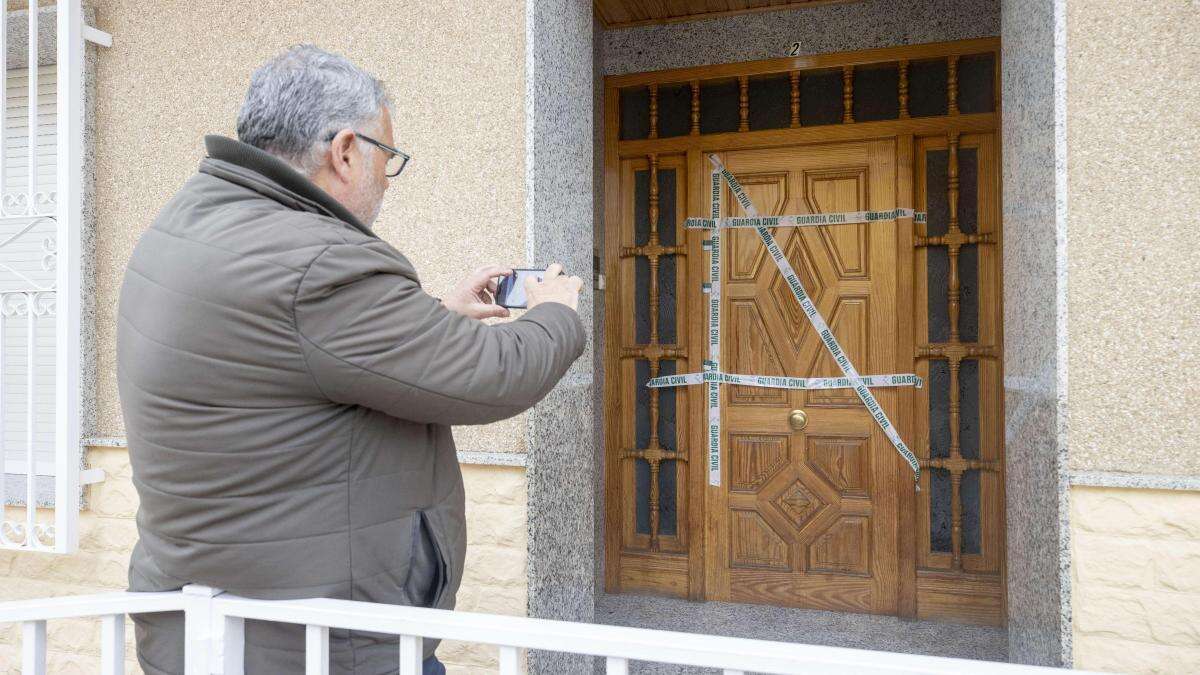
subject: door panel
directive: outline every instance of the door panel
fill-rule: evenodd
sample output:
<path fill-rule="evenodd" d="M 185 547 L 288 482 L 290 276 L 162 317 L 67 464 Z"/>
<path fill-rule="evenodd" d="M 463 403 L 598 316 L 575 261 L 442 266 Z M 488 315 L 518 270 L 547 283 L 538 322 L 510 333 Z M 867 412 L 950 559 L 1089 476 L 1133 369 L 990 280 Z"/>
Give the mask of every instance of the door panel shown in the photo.
<path fill-rule="evenodd" d="M 604 302 L 605 590 L 891 613 L 902 616 L 1003 625 L 1005 618 L 1003 381 L 1001 264 L 999 38 L 811 56 L 801 64 L 785 59 L 607 76 L 604 89 Z M 700 371 L 707 354 L 704 231 L 683 229 L 683 218 L 708 215 L 710 153 L 723 155 L 765 214 L 908 206 L 929 213 L 927 223 L 859 224 L 775 232 L 782 249 L 861 373 L 913 372 L 925 378 L 926 388 L 877 388 L 876 394 L 923 466 L 921 492 L 913 492 L 908 471 L 849 390 L 801 392 L 724 385 L 724 484 L 707 485 L 706 387 L 647 390 L 650 376 Z M 818 376 L 839 375 L 754 231 L 724 232 L 723 367 L 734 372 Z M 808 412 L 808 428 L 793 432 L 786 421 L 793 408 Z"/>
<path fill-rule="evenodd" d="M 851 390 L 802 391 L 723 386 L 723 485 L 712 490 L 708 517 L 715 536 L 709 542 L 709 599 L 891 614 L 897 607 L 897 492 L 902 466 L 885 437 Z M 896 246 L 895 223 L 776 229 L 774 235 L 848 355 L 862 374 L 898 372 Z M 732 231 L 729 262 L 723 269 L 723 361 L 730 372 L 808 377 L 841 375 L 753 230 Z M 727 152 L 723 159 L 764 215 L 892 208 L 895 204 L 895 141 L 891 139 Z M 898 401 L 896 390 L 878 389 L 875 393 L 886 410 L 894 410 Z M 787 415 L 798 408 L 808 413 L 807 427 L 791 430 Z M 727 216 L 744 215 L 726 189 Z"/>

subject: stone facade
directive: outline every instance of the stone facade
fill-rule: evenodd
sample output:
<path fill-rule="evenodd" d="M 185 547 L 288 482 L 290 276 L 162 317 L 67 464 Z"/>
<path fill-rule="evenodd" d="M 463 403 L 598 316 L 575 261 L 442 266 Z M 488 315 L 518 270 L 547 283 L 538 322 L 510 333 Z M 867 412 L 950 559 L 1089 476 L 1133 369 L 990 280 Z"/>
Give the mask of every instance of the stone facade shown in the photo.
<path fill-rule="evenodd" d="M 42 597 L 120 591 L 126 588 L 129 556 L 137 537 L 135 520 L 138 498 L 130 479 L 128 455 L 124 447 L 92 447 L 87 457 L 93 466 L 103 468 L 109 478 L 89 489 L 89 507 L 79 515 L 80 549 L 70 556 L 0 550 L 0 601 Z M 463 465 L 467 498 L 468 552 L 462 587 L 458 596 L 458 608 L 465 611 L 521 615 L 526 613 L 527 523 L 525 473 L 521 466 Z M 86 675 L 97 671 L 100 651 L 100 624 L 98 619 L 54 620 L 47 625 L 48 673 Z M 498 667 L 495 647 L 446 641 L 437 650 L 449 673 L 468 674 Z M 20 626 L 16 624 L 0 625 L 0 675 L 20 672 Z M 132 622 L 127 619 L 127 673 L 140 673 L 134 652 Z M 49 520 L 48 510 L 39 514 Z"/>
<path fill-rule="evenodd" d="M 1065 402 L 1070 489 L 1069 540 L 1071 654 L 1076 667 L 1138 673 L 1186 673 L 1200 669 L 1200 425 L 1191 408 L 1200 358 L 1195 337 L 1200 326 L 1200 264 L 1195 255 L 1193 214 L 1200 206 L 1200 140 L 1200 70 L 1187 66 L 1200 59 L 1197 6 L 1185 2 L 1058 1 L 1065 23 L 1065 166 L 1058 169 L 1066 188 L 1067 235 L 1065 241 L 1067 317 L 1060 336 L 1067 357 Z M 1152 207 L 1161 215 L 1130 219 L 1121 210 Z"/>
<path fill-rule="evenodd" d="M 1200 492 L 1076 486 L 1071 490 L 1073 635 L 1074 663 L 1077 668 L 1134 673 L 1160 673 L 1187 672 L 1200 664 Z"/>
<path fill-rule="evenodd" d="M 1068 207 L 1069 386 L 1072 470 L 1200 476 L 1200 418 L 1192 409 L 1196 388 L 1190 376 L 1200 372 L 1200 293 L 1196 293 L 1200 270 L 1193 215 L 1200 210 L 1200 133 L 1200 70 L 1193 65 L 1200 60 L 1200 12 L 1194 3 L 1174 2 L 1128 3 L 1112 0 L 1082 2 L 1066 1 L 1067 85 L 1066 119 Z M 1157 211 L 1145 218 L 1131 218 L 1122 211 L 1147 208 Z"/>

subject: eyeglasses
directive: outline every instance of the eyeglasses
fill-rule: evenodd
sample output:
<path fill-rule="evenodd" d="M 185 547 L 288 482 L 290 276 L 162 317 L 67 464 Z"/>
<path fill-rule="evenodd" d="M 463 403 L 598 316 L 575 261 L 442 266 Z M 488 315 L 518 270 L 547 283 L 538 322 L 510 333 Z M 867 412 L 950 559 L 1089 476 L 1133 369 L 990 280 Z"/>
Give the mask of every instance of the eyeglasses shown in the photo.
<path fill-rule="evenodd" d="M 388 157 L 385 167 L 385 174 L 389 177 L 394 177 L 400 174 L 411 157 L 406 153 L 363 134 L 354 131 L 356 137 L 373 145 L 388 153 Z M 327 142 L 336 137 L 337 131 L 325 139 Z"/>

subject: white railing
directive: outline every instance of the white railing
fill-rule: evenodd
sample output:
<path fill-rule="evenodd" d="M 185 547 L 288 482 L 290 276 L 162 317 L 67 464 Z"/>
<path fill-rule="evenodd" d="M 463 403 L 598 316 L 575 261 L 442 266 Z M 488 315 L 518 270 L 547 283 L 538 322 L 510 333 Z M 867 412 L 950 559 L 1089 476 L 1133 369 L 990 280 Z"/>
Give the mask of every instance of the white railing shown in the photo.
<path fill-rule="evenodd" d="M 523 650 L 534 649 L 604 657 L 608 675 L 628 675 L 630 660 L 634 660 L 722 669 L 726 675 L 742 675 L 750 671 L 766 673 L 830 673 L 856 675 L 915 673 L 1002 675 L 1049 673 L 1054 669 L 1012 664 L 767 641 L 521 617 L 493 615 L 331 599 L 255 600 L 232 596 L 204 586 L 186 586 L 183 591 L 162 593 L 116 593 L 0 603 L 0 623 L 22 623 L 23 674 L 45 674 L 47 620 L 97 616 L 102 618 L 101 674 L 116 675 L 123 672 L 125 614 L 182 610 L 185 615 L 185 658 L 187 675 L 243 675 L 244 619 L 306 625 L 306 675 L 326 675 L 329 671 L 329 628 L 389 633 L 399 636 L 399 675 L 421 674 L 423 637 L 497 645 L 500 675 L 515 675 L 523 671 Z"/>

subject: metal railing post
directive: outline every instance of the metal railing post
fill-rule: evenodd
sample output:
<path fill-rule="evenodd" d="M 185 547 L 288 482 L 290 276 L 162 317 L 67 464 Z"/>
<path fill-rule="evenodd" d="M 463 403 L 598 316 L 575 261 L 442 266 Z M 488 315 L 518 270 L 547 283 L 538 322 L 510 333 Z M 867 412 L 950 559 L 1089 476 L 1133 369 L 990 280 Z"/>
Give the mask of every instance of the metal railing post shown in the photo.
<path fill-rule="evenodd" d="M 125 647 L 125 614 L 112 614 L 101 617 L 101 675 L 123 675 L 124 671 Z"/>
<path fill-rule="evenodd" d="M 628 663 L 627 659 L 616 657 L 606 657 L 606 675 L 628 675 L 629 673 Z"/>
<path fill-rule="evenodd" d="M 222 593 L 220 589 L 195 584 L 184 586 L 182 590 L 185 602 L 185 675 L 212 675 L 214 667 L 219 662 L 212 658 L 214 652 L 213 635 L 214 614 L 213 609 L 213 598 Z"/>
<path fill-rule="evenodd" d="M 524 675 L 524 668 L 521 656 L 523 651 L 520 648 L 508 646 L 501 646 L 499 649 L 499 671 L 500 675 Z"/>
<path fill-rule="evenodd" d="M 22 675 L 46 675 L 46 621 L 45 620 L 22 622 Z"/>
<path fill-rule="evenodd" d="M 306 666 L 305 675 L 329 675 L 329 627 L 314 625 L 306 625 L 306 637 L 305 656 Z"/>
<path fill-rule="evenodd" d="M 423 641 L 420 636 L 408 635 L 399 635 L 399 648 L 400 664 L 399 675 L 421 675 L 422 671 L 423 651 Z"/>
<path fill-rule="evenodd" d="M 244 649 L 245 639 L 244 618 L 222 614 L 219 607 L 219 599 L 215 599 L 212 618 L 213 648 L 210 666 L 215 675 L 244 675 Z"/>

